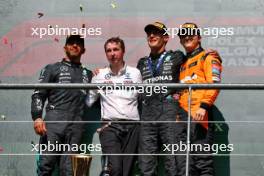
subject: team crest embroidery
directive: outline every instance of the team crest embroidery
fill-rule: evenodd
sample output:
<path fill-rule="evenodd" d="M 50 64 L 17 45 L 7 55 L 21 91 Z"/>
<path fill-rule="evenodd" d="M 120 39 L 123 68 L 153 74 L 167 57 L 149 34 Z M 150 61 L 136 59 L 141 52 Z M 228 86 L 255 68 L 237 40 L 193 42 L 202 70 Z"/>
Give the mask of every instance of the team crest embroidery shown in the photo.
<path fill-rule="evenodd" d="M 131 79 L 130 74 L 131 73 L 126 73 L 125 75 L 125 79 Z"/>
<path fill-rule="evenodd" d="M 111 74 L 109 73 L 105 75 L 105 79 L 108 80 L 111 78 Z"/>
<path fill-rule="evenodd" d="M 85 70 L 84 69 L 82 74 L 84 75 L 87 75 L 87 71 Z"/>
<path fill-rule="evenodd" d="M 172 56 L 168 56 L 165 58 L 165 62 L 166 62 L 170 61 L 171 57 Z"/>
<path fill-rule="evenodd" d="M 66 66 L 61 66 L 60 68 L 61 72 L 67 72 L 68 71 L 68 67 Z"/>

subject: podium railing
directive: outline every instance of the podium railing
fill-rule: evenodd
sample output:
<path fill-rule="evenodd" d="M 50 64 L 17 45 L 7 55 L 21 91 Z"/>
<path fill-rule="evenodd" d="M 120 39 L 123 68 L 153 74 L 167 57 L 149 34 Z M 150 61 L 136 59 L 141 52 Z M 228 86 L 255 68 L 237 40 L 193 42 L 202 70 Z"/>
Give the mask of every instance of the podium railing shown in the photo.
<path fill-rule="evenodd" d="M 9 90 L 15 90 L 20 89 L 24 90 L 37 89 L 52 89 L 56 88 L 57 89 L 98 89 L 100 85 L 101 88 L 108 86 L 106 87 L 114 87 L 123 86 L 128 87 L 132 86 L 137 88 L 141 87 L 160 86 L 166 86 L 168 90 L 169 89 L 188 89 L 189 95 L 188 104 L 189 102 L 188 111 L 187 140 L 187 144 L 190 144 L 190 137 L 191 115 L 191 104 L 192 90 L 195 89 L 214 89 L 237 90 L 263 90 L 264 88 L 264 84 L 260 83 L 232 83 L 210 84 L 190 84 L 172 83 L 168 83 L 164 84 L 160 83 L 144 84 L 145 83 L 139 84 L 100 84 L 96 83 L 84 84 L 76 84 L 78 83 L 70 84 L 65 84 L 49 83 L 27 84 L 18 84 L 0 83 L 0 89 Z M 191 151 L 187 150 L 186 155 L 186 176 L 189 176 L 189 162 L 190 152 Z M 143 122 L 141 123 L 145 123 L 147 122 Z"/>

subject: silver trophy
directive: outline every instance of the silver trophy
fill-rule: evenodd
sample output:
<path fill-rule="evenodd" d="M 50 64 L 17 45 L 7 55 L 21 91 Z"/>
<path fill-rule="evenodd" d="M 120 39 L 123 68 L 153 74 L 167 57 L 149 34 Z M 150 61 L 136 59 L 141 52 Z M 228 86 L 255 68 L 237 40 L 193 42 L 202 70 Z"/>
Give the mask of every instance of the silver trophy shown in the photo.
<path fill-rule="evenodd" d="M 73 172 L 73 176 L 89 176 L 89 172 L 92 159 L 92 156 L 86 155 L 73 155 L 72 158 L 72 164 Z"/>

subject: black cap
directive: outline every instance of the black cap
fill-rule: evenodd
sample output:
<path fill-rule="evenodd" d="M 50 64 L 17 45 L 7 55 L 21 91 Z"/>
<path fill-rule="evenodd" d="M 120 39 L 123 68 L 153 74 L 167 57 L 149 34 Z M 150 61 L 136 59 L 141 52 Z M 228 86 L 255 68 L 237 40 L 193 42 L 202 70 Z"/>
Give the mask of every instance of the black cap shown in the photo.
<path fill-rule="evenodd" d="M 178 36 L 193 35 L 199 35 L 200 37 L 200 30 L 196 24 L 194 23 L 186 22 L 188 23 L 185 23 L 182 25 L 181 26 L 178 33 Z"/>
<path fill-rule="evenodd" d="M 154 23 L 146 25 L 144 29 L 146 33 L 148 33 L 154 29 L 154 30 L 158 30 L 164 34 L 164 35 L 168 35 L 166 31 L 167 31 L 167 28 L 163 23 L 159 22 L 154 22 Z"/>
<path fill-rule="evenodd" d="M 69 35 L 71 36 L 67 36 L 65 45 L 70 44 L 74 44 L 75 43 L 84 47 L 84 38 L 80 35 Z"/>

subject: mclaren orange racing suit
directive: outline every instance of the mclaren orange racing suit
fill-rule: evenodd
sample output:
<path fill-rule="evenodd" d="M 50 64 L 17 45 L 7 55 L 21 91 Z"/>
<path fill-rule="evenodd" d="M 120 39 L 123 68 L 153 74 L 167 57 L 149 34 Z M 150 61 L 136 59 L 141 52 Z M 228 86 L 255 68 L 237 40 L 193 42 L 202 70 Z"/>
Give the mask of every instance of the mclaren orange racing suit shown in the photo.
<path fill-rule="evenodd" d="M 191 116 L 194 117 L 196 112 L 200 107 L 206 109 L 206 113 L 205 117 L 202 122 L 196 123 L 191 123 L 190 130 L 190 140 L 191 144 L 198 144 L 203 146 L 202 149 L 198 149 L 190 150 L 191 154 L 199 154 L 197 155 L 191 155 L 189 162 L 189 174 L 192 176 L 214 176 L 213 158 L 210 151 L 205 150 L 204 146 L 213 144 L 214 132 L 214 126 L 212 123 L 208 124 L 208 118 L 213 120 L 213 117 L 208 117 L 208 113 L 209 111 L 211 116 L 211 110 L 210 106 L 212 106 L 219 92 L 218 90 L 201 89 L 192 90 L 191 105 Z M 220 59 L 216 58 L 209 54 L 205 54 L 205 52 L 202 48 L 198 48 L 191 53 L 187 54 L 187 60 L 182 65 L 180 71 L 180 83 L 219 83 L 221 80 L 221 74 L 222 68 Z M 182 90 L 180 93 L 179 104 L 180 102 L 180 109 L 177 117 L 179 121 L 187 121 L 188 113 L 188 99 L 189 95 L 188 90 Z M 187 123 L 178 123 L 176 130 L 177 142 L 181 142 L 185 143 L 187 139 Z M 177 170 L 177 174 L 180 176 L 185 176 L 186 162 L 186 156 L 176 156 Z M 179 151 L 178 154 L 183 154 L 186 152 Z"/>
<path fill-rule="evenodd" d="M 192 53 L 187 55 L 187 59 L 185 63 L 181 66 L 180 73 L 180 83 L 220 83 L 221 79 L 221 75 L 222 69 L 221 60 L 220 58 L 216 58 L 209 54 L 205 54 L 205 52 L 202 48 L 198 48 Z M 219 93 L 219 90 L 205 89 L 198 89 L 192 90 L 191 107 L 191 115 L 193 118 L 197 110 L 201 107 L 207 110 L 212 106 L 216 99 Z M 179 101 L 180 105 L 184 110 L 188 112 L 188 98 L 189 94 L 187 89 L 181 91 Z M 208 110 L 202 123 L 202 126 L 208 129 Z"/>

